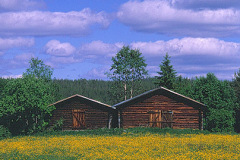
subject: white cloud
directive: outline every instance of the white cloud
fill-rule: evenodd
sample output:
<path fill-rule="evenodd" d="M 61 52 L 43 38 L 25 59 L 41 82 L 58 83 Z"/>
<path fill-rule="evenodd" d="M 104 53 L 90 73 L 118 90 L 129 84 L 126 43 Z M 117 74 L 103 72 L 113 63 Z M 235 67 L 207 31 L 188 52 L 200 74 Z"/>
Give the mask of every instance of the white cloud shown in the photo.
<path fill-rule="evenodd" d="M 217 73 L 219 75 L 226 75 L 226 79 L 231 79 L 232 75 L 237 69 L 239 67 L 240 55 L 240 43 L 233 42 L 229 42 L 214 38 L 199 38 L 185 37 L 187 38 L 177 39 L 177 38 L 166 41 L 161 40 L 153 42 L 134 42 L 130 44 L 131 48 L 140 50 L 146 60 L 148 70 L 150 76 L 157 76 L 157 72 L 160 71 L 159 65 L 162 61 L 167 51 L 171 57 L 171 62 L 178 73 L 178 75 L 182 75 L 189 78 L 194 77 L 197 75 L 205 75 L 209 72 Z M 123 47 L 123 43 L 106 43 L 102 41 L 93 41 L 89 43 L 82 44 L 79 48 L 75 50 L 76 47 L 69 43 L 62 43 L 53 39 L 45 47 L 51 56 L 48 60 L 47 64 L 55 68 L 65 68 L 66 65 L 81 63 L 92 63 L 95 65 L 103 65 L 109 67 L 100 67 L 91 69 L 87 74 L 81 76 L 81 77 L 93 79 L 106 79 L 106 75 L 104 73 L 109 70 L 111 63 L 111 57 L 115 56 L 118 51 Z M 58 55 L 58 50 L 65 50 Z M 67 48 L 74 48 L 72 51 Z M 218 78 L 224 77 L 222 76 Z"/>
<path fill-rule="evenodd" d="M 45 45 L 44 49 L 47 54 L 51 55 L 51 56 L 46 63 L 51 66 L 55 68 L 58 68 L 63 64 L 67 65 L 75 63 L 80 63 L 84 61 L 90 61 L 90 63 L 103 64 L 110 63 L 111 59 L 111 57 L 115 56 L 118 51 L 120 50 L 123 45 L 122 43 L 115 43 L 113 44 L 109 43 L 105 43 L 101 41 L 93 41 L 89 43 L 82 44 L 78 49 L 71 44 L 67 42 L 63 43 L 57 40 L 51 40 Z"/>
<path fill-rule="evenodd" d="M 10 78 L 22 78 L 22 75 L 4 75 L 0 77 L 7 79 Z"/>
<path fill-rule="evenodd" d="M 29 64 L 30 59 L 36 56 L 33 55 L 35 54 L 29 53 L 24 53 L 22 54 L 17 55 L 12 59 L 10 60 L 6 63 L 8 67 L 13 68 L 23 68 L 28 66 Z"/>
<path fill-rule="evenodd" d="M 61 43 L 57 40 L 53 40 L 49 41 L 45 46 L 45 49 L 46 53 L 54 56 L 69 56 L 73 54 L 76 50 L 74 46 L 73 46 L 69 43 Z"/>
<path fill-rule="evenodd" d="M 4 71 L 6 73 L 10 73 L 9 71 L 13 69 L 21 69 L 25 68 L 29 66 L 29 62 L 31 58 L 35 57 L 33 53 L 21 53 L 23 54 L 18 54 L 13 57 L 14 58 L 8 59 L 4 58 L 0 59 L 1 66 L 0 66 Z"/>
<path fill-rule="evenodd" d="M 150 76 L 156 76 L 156 72 L 160 70 L 158 66 L 162 61 L 167 51 L 171 57 L 171 63 L 178 73 L 178 75 L 182 75 L 189 78 L 201 75 L 205 75 L 209 72 L 215 73 L 221 79 L 231 79 L 234 72 L 239 68 L 240 54 L 240 43 L 233 42 L 229 42 L 214 38 L 195 38 L 188 37 L 180 39 L 174 39 L 166 41 L 144 42 L 135 42 L 130 44 L 131 48 L 136 48 L 140 50 L 143 54 L 146 59 L 147 64 L 150 65 L 148 68 Z"/>
<path fill-rule="evenodd" d="M 30 47 L 34 45 L 34 39 L 32 38 L 23 38 L 20 37 L 16 38 L 0 38 L 0 50 L 5 50 L 17 47 Z"/>
<path fill-rule="evenodd" d="M 15 35 L 30 36 L 55 36 L 62 35 L 77 36 L 81 36 L 89 34 L 90 28 L 97 25 L 98 26 L 105 28 L 110 24 L 110 20 L 106 13 L 102 12 L 96 13 L 92 12 L 90 9 L 86 8 L 81 11 L 74 11 L 65 13 L 63 12 L 44 12 L 40 11 L 20 12 L 12 12 L 0 13 L 0 19 L 1 23 L 0 28 L 0 35 L 12 35 L 17 36 Z"/>
<path fill-rule="evenodd" d="M 132 48 L 136 48 L 141 50 L 140 51 L 146 56 L 151 57 L 156 57 L 163 56 L 168 52 L 171 56 L 192 55 L 203 55 L 224 56 L 240 56 L 240 43 L 230 42 L 228 42 L 214 38 L 192 38 L 188 37 L 186 38 L 178 39 L 174 39 L 167 41 L 145 42 L 136 42 L 131 44 Z"/>
<path fill-rule="evenodd" d="M 91 79 L 107 79 L 107 77 L 105 73 L 108 72 L 110 67 L 106 66 L 102 66 L 100 67 L 91 69 L 91 70 L 86 73 L 88 74 L 83 75 L 84 78 Z"/>
<path fill-rule="evenodd" d="M 123 23 L 129 26 L 134 30 L 138 31 L 158 33 L 170 35 L 178 35 L 204 37 L 220 37 L 232 35 L 240 35 L 240 11 L 232 8 L 211 10 L 209 9 L 199 10 L 195 10 L 183 9 L 175 8 L 169 1 L 163 0 L 158 1 L 156 0 L 146 0 L 144 1 L 130 1 L 122 5 L 119 10 L 117 14 L 118 19 Z"/>
<path fill-rule="evenodd" d="M 0 11 L 12 11 L 27 10 L 31 10 L 45 8 L 45 2 L 44 4 L 43 0 L 1 0 L 0 3 Z"/>
<path fill-rule="evenodd" d="M 80 61 L 82 60 L 78 59 L 75 58 L 71 56 L 69 57 L 53 57 L 51 58 L 51 62 L 54 62 L 55 66 L 58 64 L 70 64 L 78 62 L 82 62 Z"/>
<path fill-rule="evenodd" d="M 177 8 L 197 9 L 199 9 L 214 8 L 212 9 L 220 8 L 240 8 L 240 1 L 238 0 L 228 0 L 230 1 L 222 0 L 168 0 L 171 4 L 172 5 Z"/>
<path fill-rule="evenodd" d="M 114 43 L 116 44 L 105 43 L 101 41 L 92 41 L 91 43 L 87 43 L 82 45 L 79 50 L 78 56 L 83 57 L 86 59 L 90 59 L 94 60 L 94 59 L 99 61 L 100 59 L 104 59 L 111 60 L 111 57 L 115 56 L 118 51 L 122 48 L 123 44 L 124 43 Z"/>

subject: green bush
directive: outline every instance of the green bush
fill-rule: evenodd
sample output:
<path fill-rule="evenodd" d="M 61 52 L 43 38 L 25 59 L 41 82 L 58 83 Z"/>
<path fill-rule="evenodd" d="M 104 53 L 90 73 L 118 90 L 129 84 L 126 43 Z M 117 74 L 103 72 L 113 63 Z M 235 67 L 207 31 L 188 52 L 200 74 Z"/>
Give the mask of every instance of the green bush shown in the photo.
<path fill-rule="evenodd" d="M 54 101 L 54 97 L 52 96 L 52 92 L 53 92 L 51 83 L 49 83 L 42 79 L 37 79 L 36 77 L 29 75 L 31 76 L 26 76 L 22 78 L 15 79 L 8 82 L 3 91 L 2 97 L 0 101 L 0 111 L 1 123 L 8 128 L 10 132 L 14 135 L 27 134 L 31 134 L 36 132 L 43 131 L 46 127 L 48 123 L 50 114 L 56 108 L 53 106 L 47 106 Z"/>
<path fill-rule="evenodd" d="M 207 129 L 214 132 L 233 132 L 234 130 L 234 126 L 235 120 L 233 115 L 233 111 L 229 111 L 224 109 L 210 109 L 210 110 L 207 122 Z"/>
<path fill-rule="evenodd" d="M 61 119 L 57 120 L 53 127 L 54 132 L 55 131 L 59 131 L 63 129 L 64 118 L 63 120 L 63 118 L 59 118 Z"/>
<path fill-rule="evenodd" d="M 7 128 L 2 125 L 0 125 L 0 139 L 10 137 L 11 135 L 11 134 Z"/>
<path fill-rule="evenodd" d="M 230 132 L 234 131 L 235 117 L 235 110 L 238 110 L 237 98 L 236 97 L 233 89 L 228 81 L 224 81 L 218 80 L 216 76 L 212 73 L 208 73 L 206 77 L 195 78 L 197 79 L 193 81 L 192 89 L 192 93 L 191 98 L 192 98 L 206 105 L 205 115 L 205 121 L 206 123 L 204 125 L 207 130 L 214 132 Z"/>

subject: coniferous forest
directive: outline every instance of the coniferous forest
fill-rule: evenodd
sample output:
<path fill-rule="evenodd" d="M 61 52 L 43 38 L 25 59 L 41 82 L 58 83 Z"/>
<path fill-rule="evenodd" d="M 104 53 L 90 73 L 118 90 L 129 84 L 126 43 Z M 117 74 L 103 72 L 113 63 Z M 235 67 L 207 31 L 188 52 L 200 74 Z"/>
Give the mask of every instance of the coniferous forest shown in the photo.
<path fill-rule="evenodd" d="M 53 82 L 57 87 L 58 91 L 57 99 L 59 100 L 76 94 L 82 95 L 89 98 L 105 103 L 110 105 L 114 105 L 116 103 L 115 99 L 112 98 L 111 93 L 111 87 L 114 83 L 111 81 L 97 80 L 92 80 L 80 79 L 76 80 L 60 79 L 54 79 Z M 141 80 L 142 84 L 140 90 L 137 92 L 141 93 L 155 88 L 157 86 L 153 83 L 154 79 L 155 78 L 148 78 Z M 134 96 L 139 95 L 136 93 L 134 93 Z"/>

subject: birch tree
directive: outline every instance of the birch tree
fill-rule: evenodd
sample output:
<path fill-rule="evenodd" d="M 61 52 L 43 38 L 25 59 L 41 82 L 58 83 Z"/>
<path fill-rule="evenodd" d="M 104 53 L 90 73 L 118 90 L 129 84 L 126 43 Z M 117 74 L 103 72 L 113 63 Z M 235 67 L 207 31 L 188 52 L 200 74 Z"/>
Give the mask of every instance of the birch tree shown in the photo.
<path fill-rule="evenodd" d="M 112 72 L 108 74 L 108 77 L 114 81 L 115 86 L 116 87 L 111 89 L 118 90 L 118 89 L 122 90 L 122 94 L 118 92 L 119 95 L 123 95 L 123 100 L 125 100 L 129 98 L 132 98 L 134 94 L 134 88 L 138 80 L 142 79 L 147 76 L 147 72 L 146 68 L 147 64 L 145 63 L 145 59 L 141 55 L 143 54 L 138 50 L 134 50 L 129 48 L 129 46 L 123 46 L 123 48 L 117 53 L 115 57 L 112 58 L 113 63 L 110 70 Z"/>

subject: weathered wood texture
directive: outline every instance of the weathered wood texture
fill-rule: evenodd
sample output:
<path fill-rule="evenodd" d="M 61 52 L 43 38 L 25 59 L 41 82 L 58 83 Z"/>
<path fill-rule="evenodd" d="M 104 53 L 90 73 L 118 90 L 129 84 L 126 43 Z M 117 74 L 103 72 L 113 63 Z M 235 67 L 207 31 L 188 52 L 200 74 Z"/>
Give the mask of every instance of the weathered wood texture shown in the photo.
<path fill-rule="evenodd" d="M 119 110 L 121 114 L 121 127 L 126 128 L 143 126 L 156 127 L 171 127 L 175 129 L 179 128 L 184 129 L 182 128 L 201 129 L 201 117 L 202 111 L 199 110 L 199 108 L 195 108 L 186 104 L 182 103 L 184 102 L 179 102 L 166 96 L 162 95 L 154 95 L 146 99 L 135 103 L 125 107 L 120 108 Z M 155 115 L 151 115 L 152 111 L 158 113 L 156 111 L 162 112 L 162 113 L 167 111 L 172 112 L 172 116 L 169 121 L 173 121 L 174 122 L 169 122 L 169 126 L 168 124 L 164 122 L 163 117 L 158 117 Z M 163 122 L 162 123 L 153 125 L 151 121 L 152 121 L 153 117 L 159 121 Z M 162 116 L 161 113 L 160 116 Z"/>
<path fill-rule="evenodd" d="M 112 111 L 104 108 L 93 103 L 89 103 L 89 101 L 83 99 L 78 97 L 73 97 L 75 98 L 72 98 L 62 102 L 55 105 L 56 109 L 55 109 L 51 118 L 50 124 L 50 128 L 51 127 L 55 124 L 57 120 L 63 118 L 64 122 L 63 127 L 64 130 L 81 129 L 89 129 L 104 128 L 108 127 L 109 121 L 109 115 L 112 114 Z"/>

